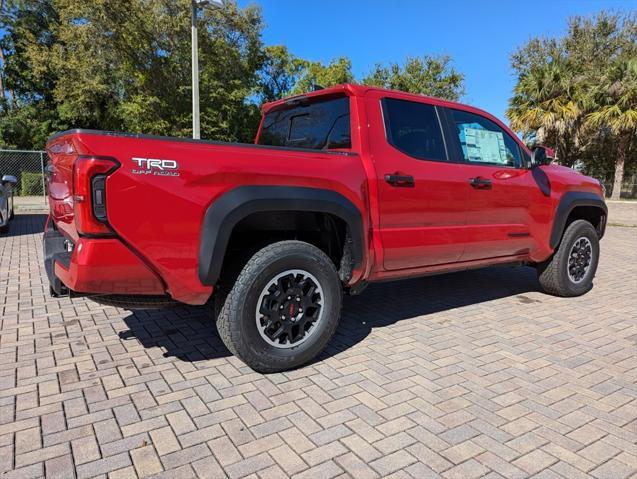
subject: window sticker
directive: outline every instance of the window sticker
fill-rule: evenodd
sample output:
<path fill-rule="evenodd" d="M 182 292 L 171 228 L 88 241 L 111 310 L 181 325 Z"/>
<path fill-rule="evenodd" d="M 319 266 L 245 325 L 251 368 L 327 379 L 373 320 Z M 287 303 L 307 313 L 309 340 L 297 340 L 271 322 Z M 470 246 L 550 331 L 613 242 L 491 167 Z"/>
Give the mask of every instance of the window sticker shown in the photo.
<path fill-rule="evenodd" d="M 506 164 L 508 163 L 506 146 L 502 132 L 473 128 L 466 124 L 464 125 L 459 125 L 459 134 L 460 140 L 465 157 L 469 161 L 496 164 Z"/>

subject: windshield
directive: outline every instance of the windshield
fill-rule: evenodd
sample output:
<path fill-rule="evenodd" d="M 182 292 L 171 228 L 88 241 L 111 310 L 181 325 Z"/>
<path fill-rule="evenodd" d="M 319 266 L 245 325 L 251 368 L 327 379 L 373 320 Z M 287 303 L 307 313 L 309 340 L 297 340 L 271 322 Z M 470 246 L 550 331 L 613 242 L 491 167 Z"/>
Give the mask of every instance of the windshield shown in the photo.
<path fill-rule="evenodd" d="M 299 102 L 270 112 L 265 115 L 258 143 L 262 145 L 316 149 L 332 149 L 351 148 L 349 97 L 343 97 L 318 98 L 314 101 Z"/>

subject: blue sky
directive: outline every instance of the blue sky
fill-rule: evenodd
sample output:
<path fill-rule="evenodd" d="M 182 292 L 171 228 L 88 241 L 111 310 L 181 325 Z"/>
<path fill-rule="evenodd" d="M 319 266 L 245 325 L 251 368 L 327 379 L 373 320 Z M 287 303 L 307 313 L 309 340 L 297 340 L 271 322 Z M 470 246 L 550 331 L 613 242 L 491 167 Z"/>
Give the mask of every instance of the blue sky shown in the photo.
<path fill-rule="evenodd" d="M 485 109 L 505 121 L 504 112 L 514 84 L 509 58 L 511 53 L 530 38 L 536 36 L 559 36 L 566 32 L 567 17 L 574 15 L 591 15 L 603 9 L 628 12 L 635 9 L 635 2 L 620 0 L 537 0 L 530 2 L 520 2 L 513 0 L 410 0 L 381 1 L 377 0 L 256 0 L 239 0 L 240 6 L 256 3 L 261 6 L 266 25 L 262 40 L 267 44 L 285 44 L 295 54 L 306 59 L 327 61 L 342 55 L 352 58 L 354 74 L 359 77 L 370 71 L 376 62 L 401 61 L 408 55 L 447 54 L 452 56 L 456 68 L 465 74 L 466 94 L 462 101 Z"/>

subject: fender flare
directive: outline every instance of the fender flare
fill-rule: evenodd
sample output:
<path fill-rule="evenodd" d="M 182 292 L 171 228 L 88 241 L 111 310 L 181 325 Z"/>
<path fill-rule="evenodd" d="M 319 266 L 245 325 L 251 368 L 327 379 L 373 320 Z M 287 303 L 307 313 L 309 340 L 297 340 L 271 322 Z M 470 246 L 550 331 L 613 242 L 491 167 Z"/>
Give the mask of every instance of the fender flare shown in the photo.
<path fill-rule="evenodd" d="M 280 186 L 241 186 L 224 193 L 207 208 L 203 220 L 200 240 L 198 274 L 203 285 L 214 285 L 218 280 L 230 236 L 236 224 L 252 213 L 276 211 L 303 211 L 332 214 L 344 220 L 348 227 L 352 238 L 352 259 L 355 267 L 361 266 L 363 258 L 364 239 L 362 215 L 358 208 L 349 200 L 339 193 L 329 190 L 304 187 Z"/>
<path fill-rule="evenodd" d="M 607 206 L 602 197 L 590 192 L 571 191 L 564 194 L 560 200 L 556 210 L 550 238 L 550 245 L 552 249 L 557 248 L 565 228 L 568 217 L 574 208 L 581 206 L 592 206 L 600 209 L 603 213 L 599 230 L 599 236 L 602 237 L 605 231 L 606 219 L 608 212 Z"/>

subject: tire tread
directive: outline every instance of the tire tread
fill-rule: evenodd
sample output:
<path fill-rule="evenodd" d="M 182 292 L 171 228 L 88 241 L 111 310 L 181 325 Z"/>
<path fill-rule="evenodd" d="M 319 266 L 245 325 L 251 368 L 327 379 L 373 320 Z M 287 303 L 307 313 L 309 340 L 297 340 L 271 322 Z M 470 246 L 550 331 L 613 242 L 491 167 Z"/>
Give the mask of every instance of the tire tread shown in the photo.
<path fill-rule="evenodd" d="M 236 275 L 236 279 L 231 287 L 227 287 L 227 295 L 223 300 L 216 322 L 218 332 L 223 342 L 233 355 L 239 358 L 254 370 L 263 373 L 270 373 L 277 372 L 295 367 L 295 363 L 288 366 L 275 365 L 256 355 L 249 354 L 241 346 L 242 335 L 240 321 L 233 319 L 239 317 L 242 304 L 241 298 L 249 288 L 249 283 L 253 282 L 260 274 L 261 270 L 271 261 L 289 254 L 291 250 L 298 250 L 318 256 L 322 264 L 331 268 L 333 276 L 338 282 L 338 274 L 332 262 L 324 252 L 309 243 L 293 240 L 287 240 L 274 243 L 264 247 L 253 255 Z M 336 320 L 330 329 L 327 339 L 331 338 L 336 328 L 337 322 Z M 339 313 L 340 311 L 340 297 L 339 299 Z"/>
<path fill-rule="evenodd" d="M 543 291 L 549 294 L 562 297 L 569 297 L 578 296 L 587 292 L 592 286 L 592 282 L 590 286 L 582 291 L 575 291 L 565 275 L 565 263 L 568 259 L 571 244 L 577 237 L 582 235 L 586 232 L 591 233 L 590 237 L 597 241 L 597 234 L 592 224 L 585 220 L 576 220 L 569 224 L 564 233 L 559 246 L 551 258 L 538 266 L 538 278 Z M 596 272 L 594 270 L 590 279 L 591 283 Z M 596 263 L 594 266 L 596 269 L 598 258 L 597 254 Z"/>

